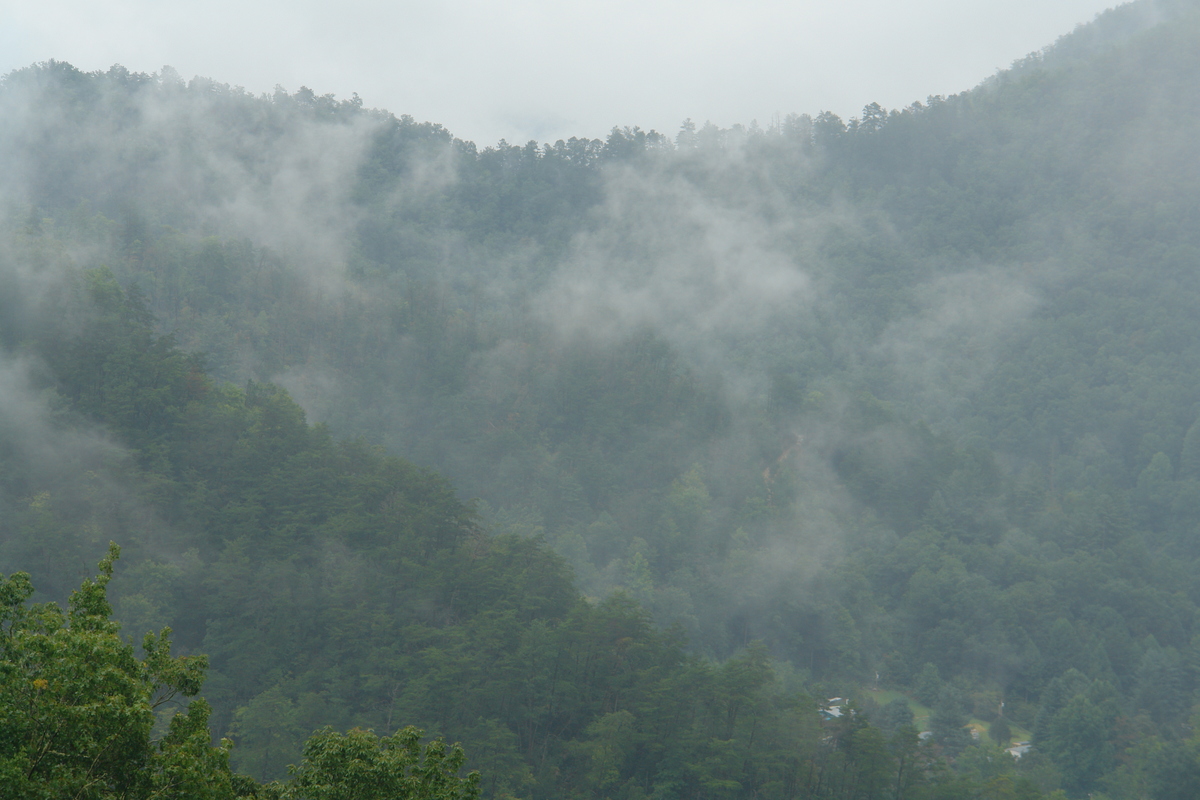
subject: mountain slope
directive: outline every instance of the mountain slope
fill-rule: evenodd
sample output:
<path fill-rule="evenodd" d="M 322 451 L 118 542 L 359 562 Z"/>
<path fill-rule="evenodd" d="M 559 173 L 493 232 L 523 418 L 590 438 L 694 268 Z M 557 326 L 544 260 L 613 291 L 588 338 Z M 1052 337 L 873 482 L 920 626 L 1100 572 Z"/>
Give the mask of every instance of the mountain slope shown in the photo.
<path fill-rule="evenodd" d="M 357 533 L 342 517 L 356 463 L 385 464 L 378 453 L 302 427 L 297 408 L 263 381 L 279 382 L 336 436 L 357 436 L 451 476 L 493 533 L 542 538 L 572 566 L 582 592 L 598 600 L 621 588 L 666 624 L 680 623 L 695 651 L 723 661 L 757 640 L 811 692 L 844 693 L 878 679 L 988 722 L 1003 714 L 1034 734 L 1043 757 L 1021 762 L 1045 787 L 1132 797 L 1152 790 L 1153 759 L 1186 746 L 1195 690 L 1196 530 L 1200 527 L 1195 322 L 1200 177 L 1194 153 L 1200 20 L 1194 4 L 1136 4 L 1118 9 L 972 91 L 891 112 L 870 105 L 859 119 L 792 117 L 769 131 L 686 126 L 676 138 L 618 129 L 607 140 L 478 149 L 439 128 L 307 93 L 257 98 L 212 83 L 42 65 L 6 77 L 2 157 L 12 167 L 3 341 L 61 365 L 51 383 L 74 411 L 119 431 L 169 528 L 211 537 L 188 561 L 192 539 L 146 555 L 173 568 L 254 576 L 258 559 Z M 29 342 L 58 335 L 28 309 L 51 307 L 79 268 L 103 265 L 220 378 L 251 387 L 225 390 L 232 417 L 275 414 L 312 453 L 279 456 L 299 477 L 249 491 L 229 482 L 240 467 L 233 421 L 178 428 L 188 400 L 149 418 L 129 396 L 204 386 L 203 363 L 168 349 L 171 373 L 99 398 L 87 341 L 56 355 Z M 283 673 L 254 681 L 214 677 L 220 724 L 259 705 L 318 720 L 322 687 L 341 680 L 327 656 L 302 657 L 298 636 L 269 622 L 294 607 L 319 620 L 324 599 L 291 594 L 316 574 L 302 559 L 211 618 L 232 620 L 191 640 L 233 663 L 251 640 L 273 641 Z M 40 529 L 37 483 L 9 468 L 10 499 Z M 54 547 L 10 546 L 6 563 L 54 562 Z M 271 530 L 237 550 L 235 531 Z M 314 654 L 350 646 L 317 637 Z M 274 609 L 261 620 L 236 616 L 248 607 Z M 250 576 L 220 584 L 236 598 Z M 104 458 L 105 444 L 89 439 L 88 458 Z M 183 458 L 193 438 L 210 450 Z"/>

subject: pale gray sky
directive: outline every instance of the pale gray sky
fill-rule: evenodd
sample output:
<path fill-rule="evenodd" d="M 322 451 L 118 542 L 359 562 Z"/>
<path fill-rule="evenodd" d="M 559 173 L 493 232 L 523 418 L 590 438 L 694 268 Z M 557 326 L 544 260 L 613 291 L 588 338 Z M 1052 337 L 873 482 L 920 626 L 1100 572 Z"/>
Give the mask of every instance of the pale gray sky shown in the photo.
<path fill-rule="evenodd" d="M 89 71 L 120 63 L 133 71 L 152 72 L 169 63 L 186 78 L 202 75 L 258 93 L 280 85 L 292 92 L 302 85 L 342 98 L 356 91 L 367 105 L 442 123 L 456 135 L 482 144 L 604 135 L 614 125 L 638 125 L 674 134 L 684 117 L 726 126 L 756 119 L 765 126 L 775 113 L 834 111 L 848 118 L 874 100 L 891 109 L 928 96 L 962 91 L 1116 4 L 1110 0 L 912 0 L 904 3 L 875 0 L 743 0 L 737 3 L 706 0 L 594 0 L 585 3 L 539 0 L 433 2 L 348 0 L 335 4 L 297 0 L 104 0 L 0 0 L 0 73 L 53 57 Z"/>

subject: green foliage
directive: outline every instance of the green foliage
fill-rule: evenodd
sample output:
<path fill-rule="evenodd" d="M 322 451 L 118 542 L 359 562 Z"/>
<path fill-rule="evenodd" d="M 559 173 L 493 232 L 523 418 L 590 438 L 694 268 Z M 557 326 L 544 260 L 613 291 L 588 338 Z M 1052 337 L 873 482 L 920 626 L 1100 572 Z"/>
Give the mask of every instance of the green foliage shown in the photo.
<path fill-rule="evenodd" d="M 145 637 L 145 658 L 136 659 L 132 646 L 120 638 L 118 623 L 111 621 L 107 592 L 118 550 L 114 544 L 100 566 L 100 575 L 73 593 L 66 614 L 55 604 L 27 605 L 33 590 L 27 574 L 14 574 L 0 582 L 0 730 L 0 774 L 4 775 L 0 796 L 15 798 L 233 798 L 233 778 L 228 765 L 230 741 L 213 748 L 207 726 L 209 707 L 203 700 L 194 700 L 172 718 L 165 736 L 152 738 L 156 708 L 178 696 L 191 697 L 198 692 L 205 666 L 203 657 L 172 657 L 168 630 Z"/>
<path fill-rule="evenodd" d="M 943 690 L 943 683 L 935 665 L 927 662 L 916 676 L 913 683 L 914 691 L 916 698 L 925 705 L 932 706 L 936 703 Z"/>
<path fill-rule="evenodd" d="M 1012 733 L 1011 728 L 1004 717 L 998 717 L 988 726 L 988 734 L 994 743 L 1003 748 L 1007 748 L 1012 743 Z"/>
<path fill-rule="evenodd" d="M 410 726 L 391 736 L 379 737 L 358 728 L 342 735 L 328 728 L 315 732 L 305 744 L 302 761 L 292 769 L 292 778 L 288 785 L 276 784 L 264 787 L 264 795 L 288 800 L 304 798 L 308 800 L 474 800 L 479 797 L 479 773 L 472 773 L 463 779 L 458 776 L 464 761 L 463 751 L 457 747 L 448 747 L 439 740 L 421 747 L 422 732 Z"/>
<path fill-rule="evenodd" d="M 1113 687 L 1102 681 L 1089 681 L 1077 671 L 1071 670 L 1053 682 L 1047 690 L 1035 733 L 1034 744 L 1051 757 L 1061 771 L 1066 788 L 1074 792 L 1086 792 L 1094 788 L 1099 778 L 1111 769 L 1120 708 Z"/>
<path fill-rule="evenodd" d="M 262 777 L 282 777 L 308 731 L 328 725 L 396 732 L 399 719 L 468 745 L 490 796 L 1023 797 L 1058 787 L 1072 795 L 1184 797 L 1194 753 L 1186 718 L 1195 695 L 1200 460 L 1196 165 L 1198 16 L 1188 3 L 1120 8 L 972 91 L 891 111 L 870 103 L 856 119 L 792 116 L 766 129 L 685 125 L 677 138 L 618 128 L 606 139 L 477 148 L 436 127 L 304 91 L 259 98 L 217 84 L 111 70 L 87 75 L 55 61 L 6 76 L 0 94 L 13 122 L 0 133 L 5 174 L 33 176 L 11 193 L 0 254 L 0 344 L 32 366 L 5 372 L 0 441 L 0 566 L 36 572 L 45 596 L 64 599 L 84 555 L 118 537 L 134 567 L 112 583 L 113 604 L 131 634 L 171 624 L 178 648 L 210 654 L 211 724 L 237 740 L 233 763 Z M 823 728 L 797 689 L 841 694 L 875 681 L 933 705 L 934 746 L 920 745 L 899 705 Z M 803 299 L 780 304 L 684 302 L 708 260 L 740 279 L 775 261 L 805 276 Z M 596 276 L 616 281 L 610 311 L 643 304 L 663 318 L 566 335 L 550 305 Z M 1035 749 L 1017 766 L 963 737 L 968 716 L 989 720 L 1001 698 L 1012 725 L 1034 730 Z M 321 156 L 362 152 L 362 160 L 281 198 L 279 175 L 310 174 L 314 141 Z M 139 651 L 181 692 L 199 685 L 149 638 Z M 201 761 L 200 725 L 181 719 L 171 752 Z M 229 208 L 263 212 L 228 224 Z"/>
<path fill-rule="evenodd" d="M 971 736 L 966 727 L 968 720 L 966 705 L 966 699 L 961 691 L 950 685 L 945 685 L 939 693 L 930 715 L 929 724 L 932 735 L 931 739 L 952 756 L 960 754 L 971 742 Z"/>

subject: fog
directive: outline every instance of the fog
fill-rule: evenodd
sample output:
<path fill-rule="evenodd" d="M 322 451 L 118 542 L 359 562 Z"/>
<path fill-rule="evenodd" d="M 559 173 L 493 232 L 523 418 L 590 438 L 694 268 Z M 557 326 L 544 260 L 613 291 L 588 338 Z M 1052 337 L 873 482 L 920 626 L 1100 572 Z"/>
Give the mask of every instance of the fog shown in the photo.
<path fill-rule="evenodd" d="M 67 473 L 89 475 L 88 458 L 120 450 L 97 433 L 70 435 L 48 423 L 53 395 L 35 357 L 15 354 L 56 326 L 39 320 L 57 292 L 67 297 L 85 270 L 104 267 L 145 294 L 160 330 L 204 357 L 218 381 L 275 381 L 338 437 L 358 437 L 448 475 L 465 498 L 476 498 L 490 530 L 542 537 L 570 561 L 586 594 L 629 590 L 666 624 L 679 619 L 711 652 L 724 654 L 762 631 L 746 623 L 779 593 L 816 602 L 806 587 L 848 550 L 870 540 L 888 548 L 927 518 L 934 494 L 951 513 L 983 515 L 978 496 L 957 507 L 919 467 L 936 451 L 973 453 L 987 428 L 997 372 L 1025 356 L 1050 300 L 1080 274 L 1087 222 L 1066 202 L 1033 216 L 966 195 L 949 217 L 924 219 L 912 209 L 965 180 L 937 148 L 892 167 L 856 113 L 839 139 L 823 139 L 836 120 L 792 115 L 769 124 L 619 129 L 607 139 L 486 148 L 454 138 L 447 129 L 308 90 L 262 94 L 200 78 L 184 81 L 175 70 L 83 75 L 57 62 L 10 75 L 4 86 L 0 157 L 11 239 L 2 276 L 21 298 L 7 313 L 6 426 L 25 435 L 16 449 L 21 464 L 56 459 Z M 1079 154 L 1053 161 L 1057 182 L 1039 183 L 984 146 L 1040 122 L 1005 119 L 983 133 L 939 120 L 944 109 L 984 108 L 1028 71 L 1098 53 L 1154 23 L 1159 4 L 1117 13 L 969 94 L 908 107 L 879 123 L 944 136 L 963 162 L 1050 196 L 1061 185 L 1103 188 L 1111 178 Z M 1155 148 L 1103 135 L 1098 153 L 1121 153 L 1119 198 L 1140 203 L 1149 186 L 1129 179 L 1130 166 Z M 999 456 L 1028 467 L 1041 421 L 1016 420 Z M 1079 448 L 1114 459 L 1119 445 L 1085 431 Z M 905 196 L 905 181 L 928 180 L 929 187 Z M 1087 115 L 1074 115 L 1063 125 L 1088 128 Z"/>
<path fill-rule="evenodd" d="M 336 435 L 359 435 L 448 475 L 467 497 L 479 497 L 494 529 L 542 535 L 571 559 L 587 592 L 599 595 L 630 584 L 629 559 L 650 547 L 659 513 L 653 494 L 685 489 L 685 475 L 698 475 L 703 513 L 689 518 L 691 549 L 738 550 L 766 594 L 819 572 L 854 537 L 878 527 L 838 477 L 834 461 L 849 448 L 878 450 L 890 470 L 902 471 L 914 450 L 902 425 L 864 432 L 854 410 L 856 392 L 872 391 L 954 437 L 967 432 L 970 406 L 1005 344 L 1037 307 L 1048 273 L 1032 281 L 1027 265 L 929 259 L 874 318 L 854 306 L 855 278 L 837 253 L 846 241 L 903 249 L 906 236 L 884 205 L 837 190 L 817 198 L 825 157 L 811 147 L 807 116 L 765 128 L 684 128 L 677 140 L 659 135 L 634 162 L 595 160 L 585 169 L 593 199 L 538 234 L 514 238 L 501 227 L 483 236 L 438 210 L 482 189 L 479 167 L 493 157 L 506 171 L 528 156 L 548 163 L 551 151 L 493 150 L 479 156 L 443 130 L 307 91 L 262 96 L 200 78 L 185 83 L 173 69 L 147 75 L 114 69 L 83 105 L 60 104 L 45 92 L 59 66 L 8 80 L 0 153 L 9 207 L 65 210 L 57 273 L 12 258 L 8 275 L 28 292 L 81 268 L 107 265 L 147 293 L 160 325 L 188 348 L 204 352 L 219 379 L 277 381 Z M 693 579 L 677 574 L 641 596 L 666 624 L 676 615 L 696 629 L 699 610 L 672 594 Z M 577 460 L 605 459 L 638 471 L 601 490 Z M 595 380 L 610 404 L 636 406 L 617 427 L 597 416 L 583 386 Z M 752 497 L 783 506 L 768 523 L 737 522 Z M 394 248 L 379 255 L 364 232 L 388 224 Z M 742 580 L 732 573 L 713 579 L 718 595 Z M 195 288 L 208 286 L 226 305 L 210 307 Z M 653 388 L 604 384 L 613 379 L 655 382 Z M 345 341 L 372 342 L 347 361 Z M 36 403 L 29 389 L 14 388 L 23 399 L 13 410 Z"/>

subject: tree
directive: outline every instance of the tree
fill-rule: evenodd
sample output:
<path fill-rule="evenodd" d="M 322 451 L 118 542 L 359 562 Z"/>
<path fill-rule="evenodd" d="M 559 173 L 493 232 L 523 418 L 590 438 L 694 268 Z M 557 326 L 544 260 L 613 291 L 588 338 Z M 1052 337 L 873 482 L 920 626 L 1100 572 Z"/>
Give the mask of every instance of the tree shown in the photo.
<path fill-rule="evenodd" d="M 369 731 L 354 729 L 345 734 L 326 728 L 316 732 L 306 743 L 301 764 L 292 768 L 293 780 L 288 784 L 273 783 L 266 786 L 266 795 L 286 800 L 476 800 L 479 796 L 479 773 L 473 772 L 463 778 L 457 777 L 464 760 L 463 750 L 457 746 L 448 746 L 439 739 L 421 747 L 422 732 L 410 725 L 392 736 L 379 737 Z"/>
<path fill-rule="evenodd" d="M 948 754 L 955 756 L 971 743 L 971 736 L 966 727 L 968 722 L 967 701 L 963 693 L 955 687 L 947 684 L 942 689 L 932 710 L 929 721 L 933 741 L 943 747 Z"/>
<path fill-rule="evenodd" d="M 1105 682 L 1097 680 L 1085 686 L 1044 722 L 1034 740 L 1037 747 L 1050 756 L 1062 773 L 1064 785 L 1069 791 L 1084 793 L 1091 790 L 1102 776 L 1111 768 L 1114 760 L 1114 727 L 1120 711 L 1114 688 Z"/>
<path fill-rule="evenodd" d="M 292 768 L 293 781 L 259 786 L 253 780 L 230 772 L 228 739 L 213 748 L 208 727 L 209 705 L 197 698 L 172 717 L 165 736 L 153 738 L 157 710 L 179 697 L 195 697 L 204 681 L 205 656 L 172 657 L 169 629 L 145 636 L 140 661 L 113 619 L 106 592 L 120 548 L 112 544 L 99 566 L 100 575 L 72 594 L 66 614 L 55 604 L 27 605 L 34 588 L 25 572 L 0 579 L 0 800 L 48 800 L 68 797 L 83 800 L 233 800 L 241 795 L 313 800 L 477 800 L 479 793 L 479 774 L 457 777 L 465 758 L 462 749 L 437 740 L 421 748 L 421 732 L 411 727 L 384 739 L 358 729 L 343 735 L 326 728 L 314 734 L 305 745 L 301 765 Z"/>
<path fill-rule="evenodd" d="M 813 120 L 813 139 L 820 144 L 831 142 L 835 140 L 846 132 L 846 125 L 839 116 L 832 112 L 823 111 Z"/>
<path fill-rule="evenodd" d="M 1001 716 L 992 721 L 988 729 L 989 735 L 995 743 L 1001 747 L 1006 747 L 1011 743 L 1012 737 L 1011 729 L 1005 718 Z"/>
<path fill-rule="evenodd" d="M 206 664 L 204 656 L 172 657 L 168 629 L 144 637 L 144 658 L 137 659 L 132 645 L 121 638 L 105 592 L 120 550 L 114 543 L 99 565 L 100 574 L 72 594 L 66 614 L 55 604 L 26 605 L 34 589 L 27 573 L 16 573 L 0 581 L 0 744 L 0 798 L 202 798 L 206 800 L 235 797 L 236 781 L 228 766 L 229 741 L 211 746 L 207 724 L 209 709 L 202 699 L 193 701 L 172 719 L 167 734 L 157 741 L 152 738 L 156 709 L 180 696 L 193 697 L 200 689 Z"/>
<path fill-rule="evenodd" d="M 931 663 L 925 663 L 914 680 L 913 687 L 916 698 L 923 704 L 931 706 L 936 703 L 943 686 L 937 667 Z"/>
<path fill-rule="evenodd" d="M 859 124 L 859 130 L 866 132 L 878 132 L 887 124 L 888 118 L 888 112 L 876 102 L 873 102 L 863 108 L 861 120 Z"/>
<path fill-rule="evenodd" d="M 1169 458 L 1163 452 L 1157 452 L 1144 470 L 1139 474 L 1132 498 L 1143 522 L 1155 529 L 1159 529 L 1163 525 L 1176 489 L 1173 479 L 1173 468 Z"/>
<path fill-rule="evenodd" d="M 1179 472 L 1181 478 L 1200 478 L 1200 420 L 1196 420 L 1188 429 L 1184 437 L 1179 462 Z"/>

